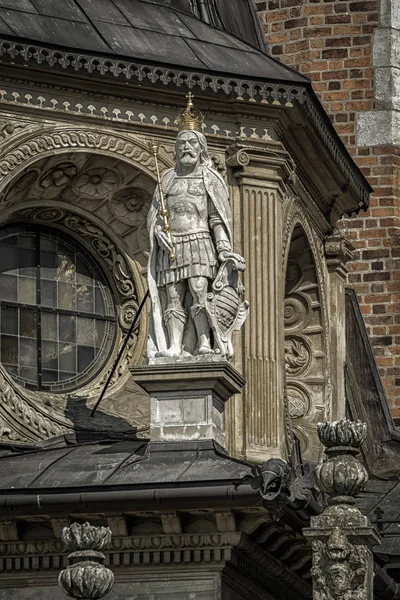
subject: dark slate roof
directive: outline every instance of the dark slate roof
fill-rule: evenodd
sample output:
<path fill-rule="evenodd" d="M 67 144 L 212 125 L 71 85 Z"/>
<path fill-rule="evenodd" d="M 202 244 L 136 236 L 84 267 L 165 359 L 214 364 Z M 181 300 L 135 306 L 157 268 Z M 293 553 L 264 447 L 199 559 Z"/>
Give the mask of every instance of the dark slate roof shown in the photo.
<path fill-rule="evenodd" d="M 0 34 L 14 40 L 27 41 L 92 53 L 101 56 L 111 56 L 214 72 L 296 83 L 309 83 L 307 78 L 278 62 L 254 47 L 223 31 L 210 26 L 195 17 L 169 6 L 161 6 L 149 0 L 0 0 Z"/>
<path fill-rule="evenodd" d="M 251 473 L 251 465 L 232 459 L 221 448 L 209 441 L 188 443 L 150 443 L 143 441 L 121 440 L 113 440 L 101 442 L 68 443 L 68 439 L 61 437 L 59 441 L 51 440 L 53 447 L 44 448 L 4 447 L 0 455 L 0 494 L 67 488 L 72 491 L 78 488 L 89 490 L 93 487 L 99 488 L 150 485 L 154 487 L 172 484 L 208 484 L 237 481 Z"/>
<path fill-rule="evenodd" d="M 347 412 L 350 419 L 367 422 L 367 438 L 362 447 L 364 458 L 369 470 L 373 476 L 384 479 L 398 479 L 400 474 L 400 433 L 395 427 L 389 409 L 386 397 L 375 361 L 371 344 L 354 290 L 346 289 L 346 364 L 345 373 Z"/>

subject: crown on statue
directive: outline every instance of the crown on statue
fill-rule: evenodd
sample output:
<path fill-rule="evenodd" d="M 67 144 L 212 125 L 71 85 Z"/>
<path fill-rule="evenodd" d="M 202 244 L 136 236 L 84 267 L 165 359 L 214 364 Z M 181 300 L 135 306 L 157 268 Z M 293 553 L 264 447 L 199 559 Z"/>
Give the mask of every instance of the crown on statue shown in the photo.
<path fill-rule="evenodd" d="M 186 97 L 188 98 L 187 107 L 179 113 L 177 120 L 178 126 L 179 131 L 189 130 L 193 130 L 197 131 L 202 132 L 203 116 L 201 112 L 194 107 L 192 100 L 194 97 L 190 91 Z"/>

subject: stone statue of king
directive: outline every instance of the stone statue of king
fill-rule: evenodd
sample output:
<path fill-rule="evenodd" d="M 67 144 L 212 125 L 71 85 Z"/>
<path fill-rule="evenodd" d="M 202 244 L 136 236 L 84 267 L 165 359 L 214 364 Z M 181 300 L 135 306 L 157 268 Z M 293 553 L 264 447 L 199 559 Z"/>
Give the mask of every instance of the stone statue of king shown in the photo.
<path fill-rule="evenodd" d="M 181 357 L 185 359 L 216 354 L 220 358 L 230 359 L 233 354 L 231 337 L 233 331 L 239 329 L 247 316 L 248 304 L 240 301 L 243 290 L 238 273 L 245 269 L 244 258 L 232 252 L 232 221 L 227 187 L 222 177 L 212 166 L 208 153 L 206 139 L 202 132 L 202 114 L 193 107 L 192 94 L 188 94 L 188 107 L 181 112 L 178 118 L 179 131 L 176 142 L 176 167 L 163 173 L 161 183 L 165 210 L 163 214 L 159 187 L 155 192 L 148 216 L 150 247 L 148 282 L 152 304 L 148 350 L 148 357 Z"/>

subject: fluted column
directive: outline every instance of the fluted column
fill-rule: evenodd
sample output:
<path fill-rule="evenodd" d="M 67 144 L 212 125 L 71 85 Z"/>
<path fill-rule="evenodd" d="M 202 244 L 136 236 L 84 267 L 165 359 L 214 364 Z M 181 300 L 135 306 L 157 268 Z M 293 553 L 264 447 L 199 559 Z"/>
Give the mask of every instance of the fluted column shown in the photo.
<path fill-rule="evenodd" d="M 244 277 L 246 296 L 250 303 L 250 311 L 244 330 L 243 374 L 247 382 L 244 399 L 245 425 L 244 430 L 246 459 L 257 462 L 264 461 L 273 456 L 286 459 L 288 449 L 288 438 L 285 423 L 284 400 L 284 316 L 283 308 L 284 288 L 282 266 L 282 209 L 285 181 L 290 173 L 284 153 L 280 156 L 260 150 L 239 148 L 227 159 L 227 164 L 238 169 L 235 174 L 240 190 L 242 225 L 241 237 L 243 254 L 246 260 L 247 268 Z"/>

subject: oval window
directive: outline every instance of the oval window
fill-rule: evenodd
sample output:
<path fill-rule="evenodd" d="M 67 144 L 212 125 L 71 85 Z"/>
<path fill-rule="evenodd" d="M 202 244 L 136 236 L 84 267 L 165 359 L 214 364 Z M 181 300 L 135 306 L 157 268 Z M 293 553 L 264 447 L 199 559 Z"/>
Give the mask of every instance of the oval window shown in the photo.
<path fill-rule="evenodd" d="M 2 365 L 19 384 L 30 389 L 54 392 L 70 391 L 85 384 L 97 374 L 108 358 L 113 345 L 116 331 L 116 311 L 111 291 L 102 272 L 91 255 L 81 246 L 72 239 L 55 230 L 29 226 L 4 227 L 0 231 L 0 356 Z"/>

